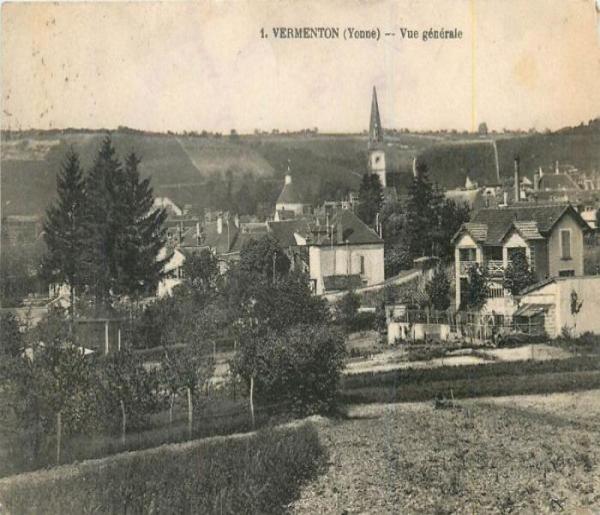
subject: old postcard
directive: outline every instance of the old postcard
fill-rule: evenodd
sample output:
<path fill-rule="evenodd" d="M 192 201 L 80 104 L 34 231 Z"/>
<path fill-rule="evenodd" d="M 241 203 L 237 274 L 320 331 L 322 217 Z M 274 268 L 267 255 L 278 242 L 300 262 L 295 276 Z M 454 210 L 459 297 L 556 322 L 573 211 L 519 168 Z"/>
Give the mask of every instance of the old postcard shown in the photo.
<path fill-rule="evenodd" d="M 0 514 L 191 513 L 432 513 L 600 513 L 600 0 L 259 0 L 191 1 L 4 2 L 1 7 L 0 270 Z"/>

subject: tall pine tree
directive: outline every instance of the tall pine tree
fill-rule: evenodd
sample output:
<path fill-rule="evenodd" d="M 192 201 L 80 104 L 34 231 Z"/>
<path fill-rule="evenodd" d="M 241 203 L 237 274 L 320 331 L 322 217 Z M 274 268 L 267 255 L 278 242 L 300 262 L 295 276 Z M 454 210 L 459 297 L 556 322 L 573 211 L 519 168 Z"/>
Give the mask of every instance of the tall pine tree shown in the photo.
<path fill-rule="evenodd" d="M 127 295 L 131 298 L 137 298 L 154 290 L 164 275 L 164 266 L 170 256 L 158 261 L 159 253 L 166 243 L 165 229 L 163 225 L 167 216 L 166 210 L 154 208 L 154 197 L 149 178 L 141 180 L 138 167 L 141 160 L 132 152 L 126 159 L 124 172 L 115 190 L 116 198 L 112 206 L 121 210 L 118 218 L 121 225 L 117 233 L 116 249 L 117 272 L 115 292 Z"/>
<path fill-rule="evenodd" d="M 409 197 L 406 207 L 406 222 L 404 227 L 403 242 L 408 249 L 412 258 L 434 254 L 437 231 L 440 224 L 440 214 L 443 197 L 439 191 L 429 182 L 426 165 L 419 165 L 416 174 L 409 188 Z"/>
<path fill-rule="evenodd" d="M 84 246 L 82 252 L 84 261 L 85 281 L 89 291 L 94 297 L 97 303 L 109 303 L 118 275 L 118 260 L 116 243 L 120 238 L 119 233 L 123 226 L 122 219 L 122 206 L 117 193 L 122 175 L 121 166 L 111 140 L 108 136 L 103 141 L 101 147 L 91 170 L 86 179 L 86 187 L 87 199 L 84 217 L 86 230 Z"/>
<path fill-rule="evenodd" d="M 57 177 L 57 201 L 47 209 L 44 225 L 44 237 L 47 247 L 47 252 L 44 257 L 42 266 L 43 274 L 47 280 L 56 283 L 68 284 L 70 292 L 70 312 L 73 313 L 76 290 L 81 287 L 84 281 L 83 274 L 82 249 L 85 238 L 85 230 L 83 213 L 86 201 L 83 174 L 78 155 L 71 149 L 67 154 L 60 173 Z"/>
<path fill-rule="evenodd" d="M 359 191 L 359 204 L 357 210 L 357 216 L 364 222 L 371 227 L 375 227 L 377 215 L 381 210 L 383 203 L 383 192 L 381 183 L 378 176 L 374 174 L 367 173 L 363 175 Z"/>

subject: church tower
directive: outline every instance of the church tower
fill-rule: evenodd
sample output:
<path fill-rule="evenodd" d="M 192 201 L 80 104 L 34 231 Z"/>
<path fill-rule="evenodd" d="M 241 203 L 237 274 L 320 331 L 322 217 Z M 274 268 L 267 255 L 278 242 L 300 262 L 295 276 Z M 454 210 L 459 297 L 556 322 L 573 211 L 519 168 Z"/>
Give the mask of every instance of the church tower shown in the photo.
<path fill-rule="evenodd" d="M 383 130 L 381 123 L 376 92 L 376 88 L 373 88 L 369 134 L 369 143 L 368 147 L 369 153 L 369 169 L 370 173 L 378 175 L 383 188 L 386 188 L 386 168 L 384 147 L 383 140 Z"/>

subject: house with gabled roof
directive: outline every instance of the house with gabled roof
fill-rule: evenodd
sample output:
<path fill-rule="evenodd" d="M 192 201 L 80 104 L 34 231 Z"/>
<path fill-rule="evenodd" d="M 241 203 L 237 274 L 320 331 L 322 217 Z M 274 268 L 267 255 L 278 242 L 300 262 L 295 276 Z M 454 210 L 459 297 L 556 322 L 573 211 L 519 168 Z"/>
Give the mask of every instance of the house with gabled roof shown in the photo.
<path fill-rule="evenodd" d="M 384 282 L 384 241 L 378 234 L 364 223 L 351 210 L 337 210 L 325 226 L 313 226 L 308 244 L 309 274 L 315 292 L 319 294 L 373 285 Z"/>
<path fill-rule="evenodd" d="M 590 228 L 571 204 L 552 204 L 540 205 L 532 203 L 517 203 L 501 208 L 481 209 L 475 213 L 470 222 L 463 224 L 454 237 L 455 255 L 456 306 L 461 306 L 468 284 L 467 280 L 469 269 L 476 265 L 486 270 L 490 279 L 489 298 L 484 309 L 501 314 L 509 314 L 515 307 L 508 293 L 502 285 L 505 270 L 516 254 L 520 253 L 526 257 L 534 274 L 538 280 L 554 277 L 583 275 L 583 255 L 584 235 Z"/>

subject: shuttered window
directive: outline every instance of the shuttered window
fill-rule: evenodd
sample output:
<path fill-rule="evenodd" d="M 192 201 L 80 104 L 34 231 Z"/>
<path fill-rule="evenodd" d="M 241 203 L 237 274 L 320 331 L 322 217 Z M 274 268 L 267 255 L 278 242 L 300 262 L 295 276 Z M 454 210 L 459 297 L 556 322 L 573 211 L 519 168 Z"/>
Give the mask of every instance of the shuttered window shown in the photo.
<path fill-rule="evenodd" d="M 560 231 L 561 253 L 561 259 L 571 259 L 571 231 L 567 229 Z"/>

